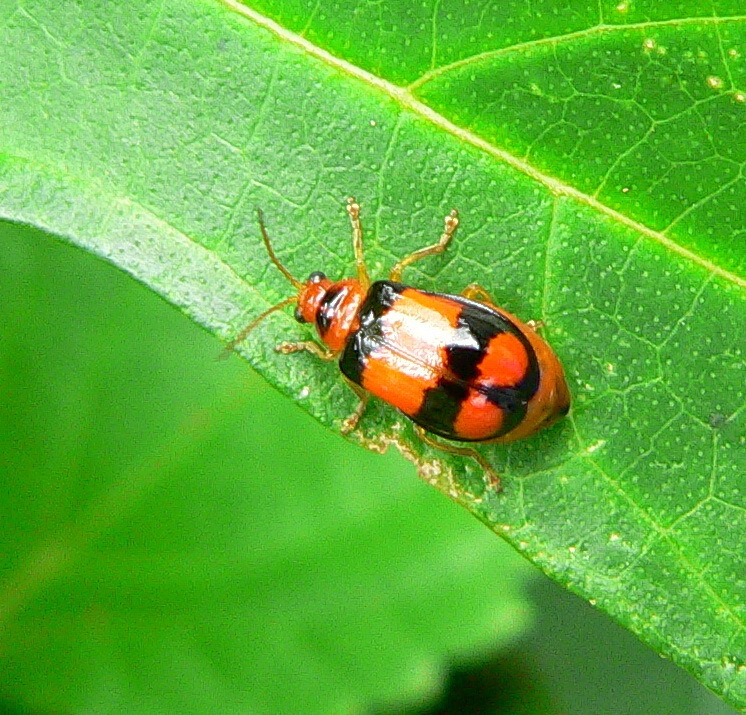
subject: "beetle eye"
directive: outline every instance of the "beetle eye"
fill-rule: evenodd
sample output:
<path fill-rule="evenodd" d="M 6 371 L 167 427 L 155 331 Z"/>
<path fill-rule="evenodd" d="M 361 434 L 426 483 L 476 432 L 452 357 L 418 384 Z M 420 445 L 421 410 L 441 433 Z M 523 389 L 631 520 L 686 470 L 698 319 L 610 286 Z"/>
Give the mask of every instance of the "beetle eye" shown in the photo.
<path fill-rule="evenodd" d="M 300 323 L 305 323 L 307 322 L 303 316 L 301 309 L 302 308 L 298 305 L 295 309 L 294 314 L 295 319 Z"/>
<path fill-rule="evenodd" d="M 326 278 L 325 274 L 317 271 L 310 274 L 308 278 L 308 282 L 315 284 L 319 283 Z"/>

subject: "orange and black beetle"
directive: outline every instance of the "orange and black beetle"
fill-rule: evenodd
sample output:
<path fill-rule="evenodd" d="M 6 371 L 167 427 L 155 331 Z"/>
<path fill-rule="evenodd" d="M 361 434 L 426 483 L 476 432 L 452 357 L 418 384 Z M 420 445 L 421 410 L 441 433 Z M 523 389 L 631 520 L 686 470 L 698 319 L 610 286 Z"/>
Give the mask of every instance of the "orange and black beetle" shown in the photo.
<path fill-rule="evenodd" d="M 260 229 L 271 260 L 299 292 L 259 315 L 231 344 L 231 348 L 245 339 L 249 332 L 270 313 L 296 302 L 295 318 L 301 323 L 314 323 L 324 347 L 313 341 L 280 344 L 277 351 L 287 354 L 304 350 L 326 360 L 338 359 L 340 369 L 361 400 L 357 410 L 343 423 L 343 432 L 356 428 L 371 393 L 394 406 L 416 423 L 419 436 L 431 446 L 475 459 L 497 487 L 500 477 L 475 449 L 435 441 L 428 433 L 459 442 L 510 442 L 527 436 L 553 423 L 569 411 L 570 397 L 562 368 L 550 346 L 536 332 L 532 325 L 495 306 L 488 293 L 477 284 L 470 284 L 460 296 L 422 291 L 400 283 L 402 271 L 416 260 L 445 251 L 459 223 L 455 209 L 445 218 L 445 228 L 438 243 L 419 250 L 398 262 L 389 273 L 389 280 L 371 283 L 364 260 L 358 204 L 350 198 L 346 207 L 352 224 L 357 277 L 334 282 L 316 271 L 302 284 L 276 258 L 259 212 Z"/>

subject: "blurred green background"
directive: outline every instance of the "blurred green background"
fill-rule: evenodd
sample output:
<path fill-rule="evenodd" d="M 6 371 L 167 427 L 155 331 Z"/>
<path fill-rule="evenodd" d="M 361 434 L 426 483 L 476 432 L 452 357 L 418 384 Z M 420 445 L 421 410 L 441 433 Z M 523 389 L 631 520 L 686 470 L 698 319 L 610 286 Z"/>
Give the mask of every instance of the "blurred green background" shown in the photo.
<path fill-rule="evenodd" d="M 260 379 L 237 357 L 220 362 L 221 344 L 145 288 L 100 260 L 26 227 L 0 226 L 1 363 L 0 444 L 0 710 L 7 712 L 56 712 L 459 713 L 733 713 L 679 668 L 662 659 L 593 608 L 548 581 L 471 516 L 415 477 L 414 468 L 397 454 L 373 455 L 326 431 Z"/>

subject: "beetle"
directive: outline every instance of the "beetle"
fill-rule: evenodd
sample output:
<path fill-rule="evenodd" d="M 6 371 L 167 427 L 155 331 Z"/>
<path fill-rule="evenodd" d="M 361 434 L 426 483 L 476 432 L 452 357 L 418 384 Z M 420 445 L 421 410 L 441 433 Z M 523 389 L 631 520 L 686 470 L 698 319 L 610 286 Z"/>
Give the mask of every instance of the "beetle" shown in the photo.
<path fill-rule="evenodd" d="M 313 323 L 321 343 L 311 340 L 281 343 L 276 349 L 284 354 L 306 351 L 324 360 L 337 360 L 341 373 L 360 399 L 357 409 L 342 424 L 344 434 L 357 428 L 371 394 L 389 403 L 413 421 L 419 437 L 431 447 L 476 460 L 496 489 L 500 488 L 499 476 L 481 454 L 463 443 L 495 442 L 506 443 L 527 437 L 569 413 L 570 395 L 560 361 L 545 340 L 536 331 L 537 323 L 523 321 L 495 305 L 487 290 L 473 282 L 459 295 L 429 292 L 411 287 L 401 282 L 403 271 L 414 262 L 445 251 L 460 223 L 456 209 L 446 215 L 444 230 L 437 243 L 418 250 L 395 263 L 387 280 L 371 281 L 364 258 L 360 205 L 349 197 L 346 208 L 351 222 L 357 277 L 334 281 L 316 270 L 303 282 L 296 279 L 276 257 L 261 213 L 258 209 L 259 228 L 270 259 L 298 292 L 260 314 L 236 336 L 227 349 L 234 349 L 267 315 L 295 303 L 295 318 L 301 323 Z"/>

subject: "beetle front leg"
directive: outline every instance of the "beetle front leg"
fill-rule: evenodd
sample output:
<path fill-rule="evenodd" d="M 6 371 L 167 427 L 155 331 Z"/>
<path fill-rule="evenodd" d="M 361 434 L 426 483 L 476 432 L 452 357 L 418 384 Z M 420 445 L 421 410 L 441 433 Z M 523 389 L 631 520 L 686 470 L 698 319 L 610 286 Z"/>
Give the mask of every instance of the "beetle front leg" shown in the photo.
<path fill-rule="evenodd" d="M 371 284 L 365 261 L 363 247 L 363 231 L 360 219 L 360 207 L 353 196 L 347 199 L 347 211 L 350 219 L 353 235 L 353 245 L 357 271 L 358 279 L 366 292 Z"/>
<path fill-rule="evenodd" d="M 445 224 L 443 232 L 437 243 L 418 250 L 407 256 L 394 265 L 390 272 L 389 279 L 394 282 L 400 282 L 403 271 L 406 267 L 419 260 L 428 256 L 440 254 L 444 252 L 448 246 L 459 223 L 458 212 L 454 209 L 445 218 Z"/>
<path fill-rule="evenodd" d="M 308 352 L 321 359 L 327 361 L 337 360 L 338 354 L 324 348 L 314 341 L 308 340 L 309 341 L 291 342 L 284 342 L 276 346 L 276 351 L 286 355 L 298 352 Z M 341 425 L 340 430 L 342 434 L 346 435 L 353 431 L 357 428 L 362 417 L 367 407 L 370 394 L 354 383 L 344 380 L 359 398 L 359 402 L 354 412 L 344 419 Z"/>

